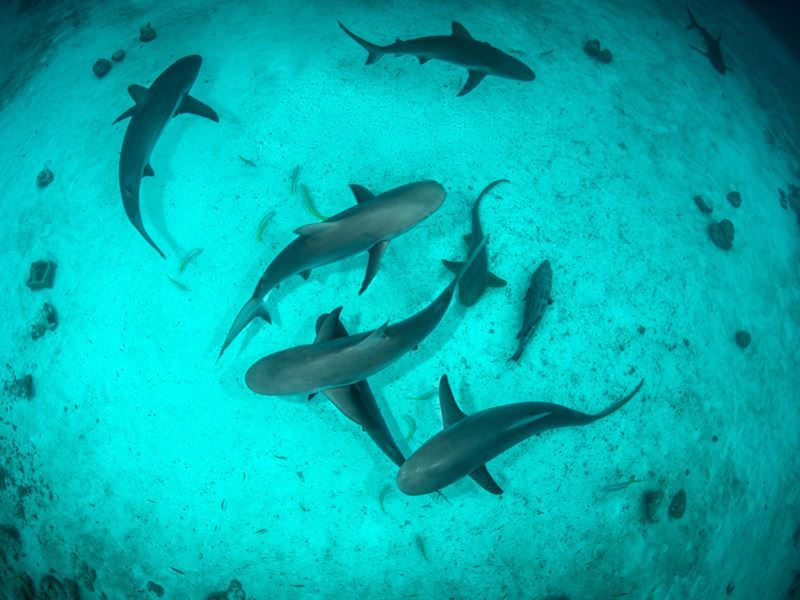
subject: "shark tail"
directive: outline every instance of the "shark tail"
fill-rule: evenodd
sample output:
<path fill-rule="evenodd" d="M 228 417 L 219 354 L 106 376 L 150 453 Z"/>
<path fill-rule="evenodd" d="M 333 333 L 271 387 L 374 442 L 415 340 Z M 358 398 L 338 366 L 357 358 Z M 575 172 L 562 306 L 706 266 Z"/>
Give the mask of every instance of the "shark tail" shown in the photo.
<path fill-rule="evenodd" d="M 264 298 L 252 297 L 243 307 L 237 315 L 226 337 L 218 356 L 217 361 L 221 358 L 224 352 L 238 335 L 251 321 L 257 317 L 264 319 L 267 323 L 271 323 L 271 317 L 264 304 Z"/>
<path fill-rule="evenodd" d="M 609 415 L 619 409 L 631 400 L 640 390 L 644 383 L 644 379 L 642 379 L 635 389 L 626 396 L 613 404 L 601 412 L 595 415 L 592 415 L 592 421 L 597 420 Z"/>
<path fill-rule="evenodd" d="M 356 35 L 349 30 L 340 22 L 338 22 L 341 29 L 352 39 L 364 48 L 369 53 L 365 64 L 368 65 L 376 63 L 384 54 L 384 48 L 378 45 L 371 43 Z"/>
<path fill-rule="evenodd" d="M 691 29 L 695 28 L 700 29 L 700 27 L 696 19 L 687 4 L 687 11 L 690 19 L 690 23 L 686 26 L 686 29 Z"/>
<path fill-rule="evenodd" d="M 144 227 L 139 209 L 138 193 L 133 192 L 127 187 L 123 187 L 122 190 L 123 205 L 130 222 L 140 234 L 158 253 L 164 259 L 166 259 L 166 255 L 157 245 L 147 232 Z"/>

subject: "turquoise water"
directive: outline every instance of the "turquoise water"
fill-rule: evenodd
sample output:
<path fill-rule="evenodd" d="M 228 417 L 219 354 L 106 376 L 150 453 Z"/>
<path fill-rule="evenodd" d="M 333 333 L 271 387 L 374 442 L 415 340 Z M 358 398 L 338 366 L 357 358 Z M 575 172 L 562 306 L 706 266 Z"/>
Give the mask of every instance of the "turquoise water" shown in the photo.
<path fill-rule="evenodd" d="M 28 400 L 4 390 L 0 418 L 0 595 L 10 597 L 62 598 L 73 581 L 84 598 L 205 598 L 217 591 L 229 598 L 785 598 L 800 567 L 798 347 L 800 231 L 791 207 L 782 210 L 777 189 L 800 184 L 800 72 L 795 58 L 743 4 L 692 3 L 697 20 L 713 33 L 723 30 L 722 49 L 733 72 L 721 76 L 688 44 L 702 45 L 680 2 L 593 2 L 557 2 L 180 3 L 71 4 L 0 8 L 5 33 L 0 91 L 0 167 L 3 213 L 2 380 L 32 374 L 36 395 Z M 590 425 L 544 432 L 502 453 L 488 467 L 505 494 L 491 496 L 468 478 L 431 495 L 405 496 L 395 485 L 397 467 L 323 396 L 261 396 L 247 388 L 243 374 L 262 356 L 314 340 L 317 316 L 342 305 L 342 322 L 353 333 L 400 321 L 425 307 L 453 278 L 440 259 L 463 260 L 472 204 L 487 183 L 508 178 L 485 198 L 480 211 L 491 271 L 508 281 L 467 309 L 455 299 L 439 325 L 418 347 L 368 380 L 391 430 L 406 455 L 442 429 L 435 387 L 446 372 L 460 407 L 468 414 L 510 402 L 541 401 L 596 414 L 645 380 L 641 393 L 615 414 Z M 267 299 L 274 323 L 254 322 L 215 360 L 229 327 L 269 262 L 294 238 L 293 230 L 316 220 L 290 182 L 297 165 L 319 212 L 328 217 L 353 206 L 351 182 L 378 192 L 431 178 L 447 189 L 443 207 L 389 245 L 378 275 L 364 294 L 358 294 L 368 259 L 363 253 L 288 280 Z M 149 84 L 175 60 L 200 53 L 204 63 L 190 93 L 218 111 L 219 123 L 184 114 L 170 122 L 151 155 L 155 175 L 141 184 L 143 223 L 168 257 L 161 260 L 124 217 L 118 182 L 119 153 L 128 122 L 110 125 L 132 103 L 126 87 Z M 337 19 L 372 43 L 449 33 L 451 20 L 533 68 L 534 82 L 488 77 L 462 98 L 466 69 L 439 61 L 389 56 L 365 67 L 366 52 L 338 28 Z M 552 299 L 519 365 L 506 361 L 514 351 L 530 276 L 545 258 L 553 265 Z M 36 259 L 58 263 L 53 288 L 33 292 L 24 284 Z M 710 242 L 707 227 L 722 218 L 735 223 L 733 247 L 725 252 Z M 33 340 L 30 327 L 46 301 L 56 309 L 59 327 Z M 592 37 L 614 53 L 610 65 L 591 60 L 581 48 Z M 91 65 L 119 48 L 127 55 L 100 80 Z M 680 489 L 687 495 L 684 516 L 670 519 L 667 506 Z M 138 29 L 151 22 L 157 39 L 140 43 Z M 45 165 L 55 180 L 42 190 L 35 179 Z M 692 198 L 701 193 L 714 208 L 701 214 Z M 739 329 L 753 336 L 743 351 L 733 339 Z M 182 258 L 198 247 L 203 251 L 180 270 Z M 664 494 L 647 518 L 646 499 Z M 734 189 L 742 195 L 737 209 L 725 197 Z M 259 241 L 258 225 L 273 213 Z"/>

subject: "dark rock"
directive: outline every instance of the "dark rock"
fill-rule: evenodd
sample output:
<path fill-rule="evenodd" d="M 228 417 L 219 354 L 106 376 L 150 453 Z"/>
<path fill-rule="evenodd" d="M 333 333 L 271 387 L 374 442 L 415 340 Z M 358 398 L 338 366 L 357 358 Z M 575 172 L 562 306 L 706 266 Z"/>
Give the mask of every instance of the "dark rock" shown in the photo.
<path fill-rule="evenodd" d="M 239 581 L 234 579 L 230 583 L 228 589 L 225 591 L 211 593 L 206 596 L 206 600 L 246 600 L 246 595 L 242 585 Z"/>
<path fill-rule="evenodd" d="M 159 598 L 163 597 L 165 592 L 164 587 L 152 581 L 148 581 L 147 586 L 148 591 L 152 592 Z"/>
<path fill-rule="evenodd" d="M 610 50 L 604 47 L 599 53 L 597 57 L 598 61 L 605 64 L 609 64 L 612 60 L 612 54 Z"/>
<path fill-rule="evenodd" d="M 651 522 L 656 522 L 659 520 L 657 516 L 658 508 L 663 500 L 664 496 L 663 492 L 658 490 L 652 490 L 644 493 L 644 512 L 646 521 Z"/>
<path fill-rule="evenodd" d="M 76 577 L 80 583 L 90 591 L 95 591 L 94 585 L 97 578 L 96 570 L 85 563 L 81 563 L 78 573 Z"/>
<path fill-rule="evenodd" d="M 733 582 L 729 582 L 726 587 L 726 594 L 729 595 L 734 591 L 735 586 Z"/>
<path fill-rule="evenodd" d="M 26 285 L 32 290 L 39 290 L 53 287 L 55 273 L 57 265 L 52 261 L 37 261 L 31 264 L 29 278 Z"/>
<path fill-rule="evenodd" d="M 681 488 L 677 493 L 673 495 L 668 508 L 668 514 L 671 519 L 679 519 L 684 515 L 686 506 L 686 492 Z"/>
<path fill-rule="evenodd" d="M 39 319 L 33 323 L 31 333 L 32 339 L 37 339 L 43 336 L 48 331 L 54 331 L 57 327 L 58 323 L 57 314 L 53 306 L 48 303 L 44 303 L 42 307 Z"/>
<path fill-rule="evenodd" d="M 155 39 L 157 35 L 156 31 L 149 22 L 145 26 L 140 29 L 140 34 L 139 39 L 143 42 L 149 42 Z"/>
<path fill-rule="evenodd" d="M 694 196 L 694 201 L 699 210 L 704 214 L 709 214 L 713 212 L 713 207 L 703 196 L 698 194 Z"/>
<path fill-rule="evenodd" d="M 37 176 L 37 184 L 39 188 L 44 188 L 51 184 L 54 180 L 54 176 L 52 172 L 48 167 L 44 167 Z"/>
<path fill-rule="evenodd" d="M 92 69 L 94 73 L 98 78 L 102 78 L 110 72 L 111 68 L 111 62 L 104 58 L 102 58 L 97 60 L 94 64 Z"/>
<path fill-rule="evenodd" d="M 711 223 L 708 228 L 709 235 L 713 243 L 720 248 L 724 250 L 728 250 L 732 248 L 732 244 L 734 237 L 734 227 L 731 221 L 724 219 L 718 223 Z"/>
<path fill-rule="evenodd" d="M 598 58 L 601 48 L 600 42 L 597 39 L 593 39 L 586 42 L 583 47 L 584 52 L 589 56 L 593 58 Z"/>
<path fill-rule="evenodd" d="M 749 332 L 742 330 L 736 332 L 735 337 L 735 341 L 738 346 L 742 349 L 746 349 L 749 345 L 751 341 L 751 335 Z"/>
<path fill-rule="evenodd" d="M 111 58 L 113 62 L 120 62 L 124 59 L 126 55 L 124 50 L 120 49 L 118 49 L 113 53 Z"/>
<path fill-rule="evenodd" d="M 740 193 L 737 191 L 732 191 L 727 194 L 727 198 L 730 203 L 734 208 L 738 208 L 741 204 L 742 201 Z"/>
<path fill-rule="evenodd" d="M 13 396 L 30 400 L 34 397 L 35 393 L 32 374 L 27 374 L 20 378 L 17 378 L 12 371 L 12 377 L 10 381 L 5 381 L 3 385 L 4 390 Z"/>

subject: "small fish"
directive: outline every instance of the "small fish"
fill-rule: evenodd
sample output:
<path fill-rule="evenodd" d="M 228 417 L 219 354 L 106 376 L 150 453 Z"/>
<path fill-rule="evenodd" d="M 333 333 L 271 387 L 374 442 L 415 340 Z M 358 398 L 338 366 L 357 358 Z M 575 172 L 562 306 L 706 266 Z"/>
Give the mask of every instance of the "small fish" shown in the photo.
<path fill-rule="evenodd" d="M 296 165 L 293 169 L 290 176 L 290 192 L 293 193 L 297 190 L 299 180 L 302 170 L 302 165 Z"/>
<path fill-rule="evenodd" d="M 539 56 L 542 57 L 547 56 L 553 53 L 555 49 L 549 49 L 551 50 L 544 51 L 539 53 Z"/>
<path fill-rule="evenodd" d="M 304 203 L 308 211 L 316 218 L 321 221 L 327 220 L 328 218 L 320 213 L 315 206 L 313 202 L 313 198 L 311 194 L 310 189 L 304 184 L 300 184 L 300 188 L 304 199 Z"/>
<path fill-rule="evenodd" d="M 257 167 L 256 163 L 253 161 L 240 155 L 239 154 L 239 159 L 246 165 L 252 167 Z"/>
<path fill-rule="evenodd" d="M 169 568 L 175 572 L 182 575 L 185 575 L 185 573 L 181 570 L 171 566 Z"/>
<path fill-rule="evenodd" d="M 301 588 L 305 587 L 304 584 L 290 584 L 291 587 L 297 588 Z"/>
<path fill-rule="evenodd" d="M 296 473 L 301 482 L 305 482 L 305 478 L 303 472 L 301 471 L 296 472 Z"/>
<path fill-rule="evenodd" d="M 263 528 L 256 531 L 255 530 L 255 534 L 263 534 L 267 532 L 267 529 Z"/>
<path fill-rule="evenodd" d="M 173 283 L 178 289 L 185 292 L 189 292 L 190 290 L 186 285 L 179 281 L 168 275 L 166 275 L 167 279 Z"/>
<path fill-rule="evenodd" d="M 188 264 L 204 252 L 204 248 L 195 248 L 188 253 L 182 260 L 178 268 L 178 272 L 183 272 Z"/>
<path fill-rule="evenodd" d="M 430 562 L 426 551 L 424 541 L 421 535 L 417 534 L 415 537 L 415 541 L 417 548 L 425 561 Z"/>
<path fill-rule="evenodd" d="M 417 425 L 413 418 L 408 415 L 404 415 L 403 418 L 409 425 L 409 431 L 406 433 L 405 438 L 406 440 L 410 440 L 416 432 Z"/>
<path fill-rule="evenodd" d="M 275 211 L 274 210 L 267 213 L 261 220 L 258 227 L 257 232 L 257 241 L 262 241 L 264 231 L 269 224 L 273 219 L 275 215 Z"/>
<path fill-rule="evenodd" d="M 437 389 L 433 389 L 421 394 L 416 396 L 408 396 L 409 399 L 419 401 L 427 400 L 437 395 Z"/>
<path fill-rule="evenodd" d="M 627 481 L 619 483 L 611 484 L 599 487 L 599 491 L 608 493 L 621 490 L 626 488 L 630 485 L 636 483 L 641 483 L 645 480 L 639 480 L 633 478 Z"/>
<path fill-rule="evenodd" d="M 386 497 L 391 490 L 393 486 L 388 483 L 380 492 L 378 498 L 380 507 L 382 512 L 386 514 L 384 502 Z"/>
<path fill-rule="evenodd" d="M 274 454 L 273 453 L 273 457 L 279 460 L 286 460 L 289 458 L 286 456 Z"/>
<path fill-rule="evenodd" d="M 224 498 L 221 502 L 221 510 L 224 510 L 225 508 L 225 500 Z"/>

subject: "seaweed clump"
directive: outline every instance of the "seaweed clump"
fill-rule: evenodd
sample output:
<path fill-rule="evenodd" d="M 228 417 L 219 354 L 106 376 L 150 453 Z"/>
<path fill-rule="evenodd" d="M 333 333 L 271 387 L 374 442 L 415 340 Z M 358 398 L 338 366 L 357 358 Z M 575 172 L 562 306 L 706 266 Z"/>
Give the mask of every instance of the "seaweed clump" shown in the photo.
<path fill-rule="evenodd" d="M 145 42 L 149 42 L 153 40 L 157 37 L 157 32 L 148 22 L 145 26 L 140 29 L 140 33 L 139 37 L 140 41 Z"/>
<path fill-rule="evenodd" d="M 112 66 L 110 61 L 104 58 L 99 58 L 94 64 L 92 69 L 94 73 L 98 78 L 102 78 L 106 76 L 110 71 Z"/>
<path fill-rule="evenodd" d="M 230 581 L 227 591 L 213 592 L 207 595 L 205 600 L 246 600 L 246 594 L 241 582 L 234 579 Z"/>

